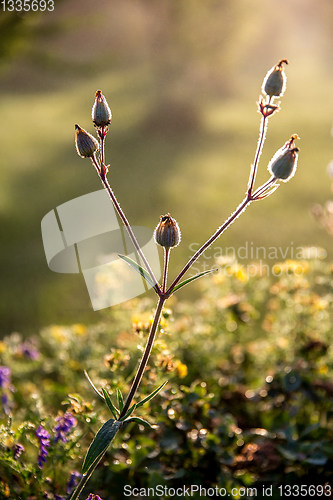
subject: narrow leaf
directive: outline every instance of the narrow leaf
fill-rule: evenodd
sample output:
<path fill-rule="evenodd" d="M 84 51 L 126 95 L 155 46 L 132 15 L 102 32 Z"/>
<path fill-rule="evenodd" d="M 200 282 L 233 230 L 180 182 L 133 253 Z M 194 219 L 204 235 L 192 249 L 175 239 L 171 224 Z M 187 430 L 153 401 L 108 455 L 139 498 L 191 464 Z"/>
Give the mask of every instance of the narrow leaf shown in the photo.
<path fill-rule="evenodd" d="M 105 401 L 108 407 L 112 413 L 116 420 L 118 417 L 117 412 L 119 415 L 119 410 L 115 407 L 107 391 L 103 388 L 102 389 Z"/>
<path fill-rule="evenodd" d="M 122 421 L 129 417 L 134 411 L 137 407 L 136 403 L 135 405 L 134 403 L 130 409 L 129 409 L 125 415 L 125 416 L 120 419 Z"/>
<path fill-rule="evenodd" d="M 118 400 L 118 404 L 120 412 L 123 410 L 124 405 L 123 398 L 121 392 L 118 387 L 117 392 Z"/>
<path fill-rule="evenodd" d="M 173 293 L 189 283 L 209 273 L 211 273 L 215 271 L 218 271 L 217 267 L 216 269 L 213 269 L 206 271 L 200 273 L 195 275 L 188 279 L 175 286 L 170 292 L 171 293 Z"/>
<path fill-rule="evenodd" d="M 119 257 L 125 261 L 141 275 L 154 289 L 158 283 L 154 283 L 151 277 L 147 271 L 139 265 L 133 260 L 127 256 L 119 254 L 118 255 Z"/>
<path fill-rule="evenodd" d="M 95 436 L 87 452 L 84 462 L 82 470 L 83 475 L 87 473 L 92 464 L 96 462 L 105 452 L 121 426 L 123 422 L 115 421 L 114 419 L 110 419 L 101 427 Z"/>
<path fill-rule="evenodd" d="M 154 391 L 149 395 L 145 398 L 137 403 L 136 406 L 137 408 L 142 406 L 147 402 L 153 398 L 157 393 L 161 391 L 168 382 L 169 381 L 166 381 Z"/>
<path fill-rule="evenodd" d="M 146 427 L 151 429 L 152 427 L 150 423 L 143 419 L 138 417 L 132 417 L 124 421 L 125 422 L 129 423 L 130 422 L 134 422 L 142 425 Z"/>
<path fill-rule="evenodd" d="M 88 381 L 95 392 L 103 401 L 104 399 L 104 398 L 102 394 L 100 392 L 96 387 L 89 376 L 86 370 L 84 370 L 84 373 Z"/>

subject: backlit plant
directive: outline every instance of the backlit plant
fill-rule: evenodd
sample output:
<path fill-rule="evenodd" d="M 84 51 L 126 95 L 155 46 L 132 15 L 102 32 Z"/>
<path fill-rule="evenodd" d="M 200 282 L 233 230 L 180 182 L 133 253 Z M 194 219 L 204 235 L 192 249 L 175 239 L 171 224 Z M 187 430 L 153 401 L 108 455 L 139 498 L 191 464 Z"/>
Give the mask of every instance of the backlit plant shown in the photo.
<path fill-rule="evenodd" d="M 108 103 L 100 90 L 96 91 L 92 114 L 93 122 L 96 128 L 98 140 L 78 125 L 75 125 L 76 133 L 76 146 L 78 154 L 84 158 L 90 158 L 104 187 L 107 191 L 119 216 L 123 223 L 134 246 L 143 263 L 143 268 L 128 257 L 118 255 L 138 272 L 153 288 L 158 297 L 158 301 L 145 349 L 137 371 L 126 399 L 124 401 L 121 391 L 117 388 L 117 407 L 111 399 L 111 394 L 104 388 L 99 392 L 86 372 L 87 377 L 95 392 L 105 403 L 113 415 L 99 430 L 89 448 L 83 464 L 83 477 L 69 499 L 73 500 L 77 499 L 117 433 L 125 423 L 134 422 L 150 427 L 148 422 L 134 415 L 135 411 L 153 398 L 165 386 L 166 382 L 147 396 L 135 403 L 133 402 L 148 362 L 166 301 L 182 287 L 214 270 L 205 271 L 181 281 L 187 272 L 197 260 L 252 202 L 262 200 L 272 194 L 280 186 L 279 181 L 286 182 L 295 174 L 299 150 L 294 143 L 298 137 L 295 133 L 277 152 L 269 163 L 268 168 L 271 177 L 258 188 L 254 188 L 260 158 L 264 145 L 269 117 L 278 111 L 280 105 L 274 101 L 283 95 L 286 87 L 286 78 L 283 66 L 289 62 L 283 59 L 267 73 L 262 86 L 262 95 L 259 100 L 259 111 L 261 118 L 259 137 L 254 161 L 251 167 L 248 185 L 244 199 L 230 216 L 212 235 L 189 260 L 168 286 L 168 272 L 170 251 L 180 243 L 181 236 L 178 224 L 169 214 L 162 215 L 154 233 L 155 242 L 164 248 L 164 261 L 162 283 L 158 282 L 108 181 L 107 176 L 109 167 L 106 163 L 104 146 L 112 116 Z"/>

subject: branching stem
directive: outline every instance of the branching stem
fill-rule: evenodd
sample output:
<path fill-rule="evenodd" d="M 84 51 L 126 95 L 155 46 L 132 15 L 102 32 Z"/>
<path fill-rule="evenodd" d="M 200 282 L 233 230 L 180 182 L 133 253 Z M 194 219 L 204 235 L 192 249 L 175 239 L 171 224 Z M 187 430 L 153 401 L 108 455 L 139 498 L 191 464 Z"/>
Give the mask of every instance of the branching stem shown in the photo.
<path fill-rule="evenodd" d="M 106 176 L 106 168 L 103 162 L 101 168 L 95 156 L 93 156 L 92 161 L 102 182 L 110 197 L 116 210 L 124 225 L 125 226 L 131 240 L 143 262 L 151 278 L 155 284 L 154 289 L 156 293 L 160 296 L 161 295 L 161 291 L 160 287 L 150 266 L 142 250 L 130 225 L 120 205 L 115 196 Z"/>
<path fill-rule="evenodd" d="M 167 296 L 171 295 L 173 288 L 177 285 L 180 280 L 207 248 L 209 248 L 214 242 L 234 221 L 247 207 L 250 203 L 256 199 L 259 192 L 262 193 L 272 184 L 272 179 L 258 188 L 254 195 L 253 193 L 253 189 L 259 162 L 265 139 L 268 120 L 268 116 L 262 115 L 262 118 L 260 126 L 259 138 L 254 162 L 251 169 L 248 187 L 247 195 L 234 212 L 230 216 L 216 231 L 197 251 L 187 263 L 169 287 L 166 293 Z"/>

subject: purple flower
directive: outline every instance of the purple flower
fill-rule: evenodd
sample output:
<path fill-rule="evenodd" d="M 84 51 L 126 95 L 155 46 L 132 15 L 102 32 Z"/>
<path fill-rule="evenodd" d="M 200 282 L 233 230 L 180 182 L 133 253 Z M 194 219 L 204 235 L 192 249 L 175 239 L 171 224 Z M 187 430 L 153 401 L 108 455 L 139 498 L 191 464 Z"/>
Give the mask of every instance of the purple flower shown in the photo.
<path fill-rule="evenodd" d="M 67 442 L 66 434 L 67 434 L 71 431 L 72 427 L 76 426 L 77 422 L 76 418 L 71 414 L 71 413 L 67 412 L 62 416 L 60 416 L 55 419 L 57 423 L 59 424 L 55 426 L 53 430 L 56 434 L 54 441 L 56 443 L 60 440 L 65 443 Z"/>
<path fill-rule="evenodd" d="M 4 413 L 9 416 L 11 408 L 9 401 L 9 391 L 14 392 L 15 388 L 15 387 L 11 385 L 11 370 L 9 367 L 5 366 L 0 366 L 0 389 L 1 401 Z"/>
<path fill-rule="evenodd" d="M 50 434 L 40 425 L 38 429 L 36 431 L 36 435 L 39 441 L 40 445 L 40 450 L 38 458 L 38 466 L 43 469 L 43 462 L 46 462 L 46 458 L 48 454 L 47 448 L 50 446 Z"/>
<path fill-rule="evenodd" d="M 0 366 L 0 387 L 3 388 L 8 388 L 10 385 L 11 370 L 9 367 L 5 366 Z"/>
<path fill-rule="evenodd" d="M 85 500 L 102 500 L 100 496 L 99 495 L 95 495 L 91 493 L 90 493 L 87 499 Z"/>
<path fill-rule="evenodd" d="M 31 341 L 24 341 L 20 346 L 20 352 L 22 356 L 32 360 L 36 360 L 39 358 L 40 354 L 39 350 L 35 347 Z"/>
<path fill-rule="evenodd" d="M 66 500 L 64 496 L 59 495 L 55 494 L 54 498 L 56 499 L 54 500 Z"/>
<path fill-rule="evenodd" d="M 25 450 L 24 446 L 18 443 L 14 446 L 13 450 L 14 454 L 14 459 L 17 460 L 22 453 L 26 451 Z"/>
<path fill-rule="evenodd" d="M 79 481 L 79 480 L 82 476 L 79 472 L 73 471 L 71 474 L 70 478 L 67 483 L 67 487 L 66 491 L 68 495 L 72 492 L 72 491 L 77 485 Z"/>

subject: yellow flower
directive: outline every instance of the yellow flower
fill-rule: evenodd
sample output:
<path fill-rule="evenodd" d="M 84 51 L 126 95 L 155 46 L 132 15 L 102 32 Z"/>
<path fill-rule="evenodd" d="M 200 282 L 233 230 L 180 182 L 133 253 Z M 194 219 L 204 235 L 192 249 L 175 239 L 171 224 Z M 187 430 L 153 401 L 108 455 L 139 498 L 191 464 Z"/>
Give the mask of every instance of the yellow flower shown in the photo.
<path fill-rule="evenodd" d="M 231 277 L 229 276 L 233 276 L 236 277 L 239 281 L 244 282 L 246 282 L 248 278 L 244 268 L 243 266 L 237 263 L 234 264 L 226 267 L 226 276 Z"/>
<path fill-rule="evenodd" d="M 73 326 L 72 324 L 72 329 L 73 333 L 78 335 L 82 335 L 86 334 L 87 330 L 87 329 L 86 325 L 82 324 L 74 324 Z"/>
<path fill-rule="evenodd" d="M 180 362 L 179 362 L 176 368 L 177 374 L 180 378 L 184 378 L 186 377 L 188 373 L 188 369 L 186 365 Z"/>
<path fill-rule="evenodd" d="M 61 344 L 68 342 L 68 335 L 66 329 L 63 327 L 62 327 L 55 325 L 50 328 L 50 332 L 51 336 Z"/>

